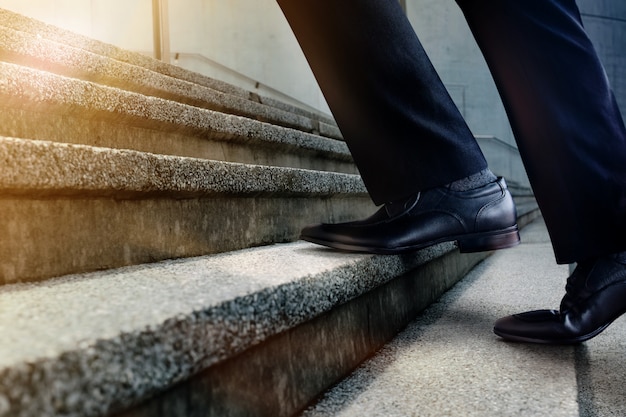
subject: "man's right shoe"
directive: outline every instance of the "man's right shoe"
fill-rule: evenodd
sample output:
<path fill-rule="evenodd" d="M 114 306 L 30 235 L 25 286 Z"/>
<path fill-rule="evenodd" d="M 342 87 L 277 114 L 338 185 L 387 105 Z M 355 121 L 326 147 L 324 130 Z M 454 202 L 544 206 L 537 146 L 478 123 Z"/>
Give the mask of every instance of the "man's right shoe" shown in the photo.
<path fill-rule="evenodd" d="M 334 224 L 323 223 L 306 227 L 301 232 L 301 239 L 341 250 L 381 254 L 396 254 L 414 251 L 443 242 L 456 241 L 461 252 L 475 252 L 507 248 L 517 245 L 520 240 L 516 222 L 517 216 L 514 202 L 503 178 L 481 187 L 466 191 L 454 191 L 444 186 L 427 190 L 398 203 L 387 204 L 366 220 Z"/>
<path fill-rule="evenodd" d="M 567 280 L 566 293 L 561 302 L 559 310 L 537 310 L 508 316 L 497 320 L 494 326 L 494 331 L 498 336 L 510 341 L 551 344 L 575 344 L 591 339 L 608 327 L 613 321 L 626 312 L 626 252 L 621 252 L 578 264 L 574 272 Z"/>

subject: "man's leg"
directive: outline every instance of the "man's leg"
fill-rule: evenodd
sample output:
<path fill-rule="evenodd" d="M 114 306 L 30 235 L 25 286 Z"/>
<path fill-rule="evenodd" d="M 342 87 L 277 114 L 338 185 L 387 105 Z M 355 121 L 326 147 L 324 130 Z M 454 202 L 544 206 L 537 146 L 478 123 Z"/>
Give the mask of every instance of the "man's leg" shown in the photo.
<path fill-rule="evenodd" d="M 504 102 L 528 174 L 551 236 L 558 263 L 570 263 L 626 249 L 626 135 L 623 122 L 601 64 L 581 24 L 579 13 L 574 0 L 457 0 L 488 63 Z"/>
<path fill-rule="evenodd" d="M 574 343 L 589 339 L 597 334 L 626 310 L 626 254 L 621 251 L 626 250 L 626 131 L 603 68 L 583 28 L 575 0 L 457 0 L 489 65 L 506 107 L 519 148 L 538 202 L 545 219 L 559 263 L 578 262 L 578 268 L 568 280 L 566 292 L 559 311 L 544 310 L 507 317 L 496 322 L 495 332 L 507 339 L 548 343 Z"/>
<path fill-rule="evenodd" d="M 342 249 L 384 253 L 394 253 L 414 250 L 443 241 L 458 240 L 462 250 L 473 251 L 512 246 L 518 242 L 514 205 L 503 181 L 496 183 L 473 136 L 440 80 L 397 1 L 393 0 L 278 0 L 308 60 L 374 202 L 386 205 L 379 213 L 366 221 L 339 225 L 318 225 L 304 229 L 302 235 L 304 239 Z M 462 183 L 470 186 L 425 192 L 463 179 Z M 469 194 L 460 194 L 468 188 L 489 187 Z"/>
<path fill-rule="evenodd" d="M 487 164 L 470 131 L 440 80 L 397 1 L 384 0 L 277 0 L 300 44 L 375 203 L 381 204 L 407 197 L 421 190 L 443 185 L 485 169 Z"/>

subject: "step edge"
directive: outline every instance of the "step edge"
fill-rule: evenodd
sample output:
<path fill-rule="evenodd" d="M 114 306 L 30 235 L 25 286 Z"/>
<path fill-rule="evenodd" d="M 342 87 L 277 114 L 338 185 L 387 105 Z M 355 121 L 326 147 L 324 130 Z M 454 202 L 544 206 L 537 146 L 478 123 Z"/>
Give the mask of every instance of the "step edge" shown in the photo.
<path fill-rule="evenodd" d="M 141 53 L 129 51 L 111 44 L 96 40 L 22 15 L 8 10 L 0 8 L 0 19 L 6 27 L 45 38 L 55 38 L 57 42 L 81 49 L 119 61 L 142 67 L 175 78 L 187 81 L 247 99 L 253 94 L 258 94 L 222 81 L 160 61 Z M 336 124 L 332 118 L 321 113 L 317 114 L 297 107 L 273 98 L 261 97 L 263 103 L 283 110 L 290 109 L 292 113 L 319 120 L 331 125 Z"/>
<path fill-rule="evenodd" d="M 223 254 L 168 263 L 185 273 L 185 266 L 211 259 L 224 259 L 235 256 L 235 262 L 241 262 L 249 253 L 274 251 L 278 248 L 299 248 L 315 252 L 316 256 L 341 259 L 333 268 L 315 273 L 305 273 L 281 283 L 250 292 L 246 281 L 239 292 L 232 292 L 234 276 L 227 276 L 223 284 L 230 288 L 230 297 L 219 303 L 189 307 L 189 295 L 185 299 L 187 311 L 173 311 L 168 307 L 168 315 L 140 323 L 136 317 L 134 326 L 124 327 L 105 337 L 85 336 L 56 342 L 65 344 L 56 350 L 48 343 L 42 353 L 8 363 L 9 354 L 1 355 L 0 375 L 5 386 L 15 390 L 29 381 L 27 375 L 34 372 L 38 375 L 38 386 L 24 391 L 29 393 L 27 413 L 50 412 L 52 405 L 46 402 L 53 398 L 66 400 L 71 397 L 73 411 L 86 414 L 107 412 L 121 404 L 131 404 L 263 341 L 272 335 L 288 330 L 372 289 L 409 270 L 437 258 L 454 249 L 453 244 L 442 244 L 409 256 L 346 255 L 318 249 L 308 242 L 239 251 L 234 254 Z M 0 289 L 0 293 L 20 304 L 21 311 L 29 309 L 18 300 L 20 292 L 41 289 L 58 305 L 63 299 L 49 295 L 57 288 L 66 295 L 68 290 L 64 285 L 91 283 L 103 284 L 107 278 L 89 273 L 40 284 L 16 284 Z M 98 404 L 92 404 L 90 398 L 76 397 L 77 385 L 88 391 L 104 381 L 112 397 L 99 399 Z M 104 272 L 109 277 L 117 273 L 146 274 L 147 269 L 157 267 L 151 265 Z M 131 340 L 136 340 L 138 346 L 151 346 L 142 353 L 131 349 L 133 364 L 128 364 L 127 350 Z M 88 311 L 71 310 L 74 315 L 87 319 L 97 306 L 87 302 Z M 268 314 L 259 314 L 254 309 L 258 303 L 268 307 Z M 169 361 L 172 368 L 163 369 L 163 362 L 171 353 L 176 358 Z M 38 315 L 54 315 L 38 304 Z M 27 335 L 46 334 L 31 328 L 26 330 Z M 150 276 L 151 290 L 155 291 L 157 280 Z M 215 288 L 203 281 L 204 292 Z M 119 373 L 126 366 L 130 367 L 132 374 Z M 87 299 L 91 295 L 82 288 L 80 294 Z M 163 371 L 164 375 L 154 376 L 154 369 Z M 133 282 L 133 277 L 125 276 L 124 282 Z M 46 391 L 38 396 L 32 389 Z M 197 287 L 191 294 L 202 294 Z M 164 272 L 169 280 L 174 273 Z M 10 322 L 15 325 L 17 319 L 11 317 Z M 167 296 L 172 292 L 164 286 Z M 274 255 L 284 260 L 284 254 Z"/>
<path fill-rule="evenodd" d="M 253 100 L 229 94 L 204 86 L 156 72 L 130 63 L 115 60 L 89 51 L 46 39 L 39 38 L 31 34 L 0 25 L 0 47 L 5 53 L 4 60 L 7 62 L 64 76 L 93 82 L 125 90 L 176 101 L 216 111 L 229 112 L 253 119 L 266 121 L 311 133 L 319 121 Z M 335 139 L 341 139 L 329 129 L 316 129 L 325 132 Z"/>
<path fill-rule="evenodd" d="M 104 115 L 118 123 L 123 117 L 128 125 L 143 127 L 147 124 L 152 127 L 159 126 L 176 131 L 182 128 L 198 132 L 209 140 L 247 142 L 251 141 L 258 146 L 271 146 L 286 147 L 293 152 L 304 151 L 314 152 L 332 159 L 343 161 L 352 161 L 351 156 L 345 143 L 339 140 L 312 134 L 291 128 L 274 125 L 245 117 L 222 113 L 161 98 L 148 96 L 90 82 L 66 77 L 0 61 L 0 95 L 5 98 L 4 107 L 22 108 L 29 109 L 25 99 L 35 108 L 46 106 L 48 112 L 59 115 L 89 112 L 95 116 Z"/>
<path fill-rule="evenodd" d="M 0 188 L 4 195 L 82 195 L 131 197 L 164 196 L 197 197 L 217 194 L 252 195 L 273 195 L 330 196 L 339 194 L 358 195 L 367 194 L 359 175 L 306 169 L 246 164 L 177 156 L 159 155 L 146 152 L 16 138 L 0 137 L 0 160 L 3 164 L 3 169 L 0 173 Z"/>

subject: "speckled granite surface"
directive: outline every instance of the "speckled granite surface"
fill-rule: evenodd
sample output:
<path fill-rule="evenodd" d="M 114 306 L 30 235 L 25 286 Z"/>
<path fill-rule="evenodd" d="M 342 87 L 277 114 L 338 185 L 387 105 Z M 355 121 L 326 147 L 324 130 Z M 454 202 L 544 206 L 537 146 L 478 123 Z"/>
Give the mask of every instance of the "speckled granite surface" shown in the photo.
<path fill-rule="evenodd" d="M 8 61 L 52 72 L 74 78 L 83 79 L 128 90 L 175 100 L 198 106 L 268 121 L 280 125 L 297 128 L 309 132 L 320 129 L 316 126 L 319 121 L 291 112 L 269 106 L 238 96 L 228 94 L 188 81 L 175 78 L 135 65 L 119 61 L 78 48 L 65 45 L 27 33 L 0 26 L 0 49 L 6 53 L 5 57 Z"/>
<path fill-rule="evenodd" d="M 246 250 L 220 255 L 66 277 L 37 284 L 19 284 L 0 287 L 0 331 L 4 340 L 0 347 L 0 416 L 62 415 L 67 416 L 96 415 L 133 402 L 169 386 L 218 361 L 320 314 L 452 249 L 452 245 L 440 245 L 409 257 L 352 255 L 323 249 L 307 243 L 295 243 Z"/>
<path fill-rule="evenodd" d="M 244 117 L 226 114 L 196 107 L 160 98 L 148 96 L 86 81 L 65 77 L 0 61 L 0 95 L 3 107 L 12 107 L 35 111 L 44 111 L 61 116 L 66 115 L 71 116 L 79 115 L 83 118 L 103 118 L 117 123 L 193 133 L 210 140 L 265 143 L 269 146 L 283 146 L 292 147 L 294 151 L 307 150 L 329 155 L 332 158 L 351 161 L 351 157 L 344 142 L 326 138 L 300 131 L 257 121 Z"/>
<path fill-rule="evenodd" d="M 544 222 L 539 220 L 522 230 L 522 245 L 509 250 L 499 251 L 477 267 L 459 284 L 428 309 L 374 357 L 326 394 L 320 402 L 302 415 L 308 417 L 360 417 L 449 416 L 453 417 L 480 416 L 622 416 L 626 410 L 622 385 L 603 383 L 624 378 L 624 325 L 611 327 L 598 337 L 580 346 L 552 346 L 505 342 L 492 333 L 494 321 L 500 317 L 524 311 L 545 308 L 558 308 L 568 274 L 568 265 L 556 265 Z M 612 367 L 599 363 L 605 357 Z M 592 361 L 582 357 L 581 352 L 586 352 Z M 589 379 L 590 369 L 593 373 L 594 382 Z M 622 339 L 616 343 L 614 337 Z"/>
<path fill-rule="evenodd" d="M 0 171 L 0 188 L 6 193 L 26 194 L 30 193 L 73 194 L 121 195 L 138 193 L 189 196 L 193 195 L 226 194 L 270 195 L 278 193 L 293 196 L 348 194 L 367 194 L 359 175 L 254 165 L 249 165 L 182 157 L 159 155 L 141 152 L 39 141 L 0 137 L 0 162 L 4 168 Z"/>
<path fill-rule="evenodd" d="M 91 39 L 23 16 L 4 9 L 0 9 L 0 20 L 2 26 L 34 35 L 44 39 L 53 39 L 62 44 L 80 49 L 118 61 L 134 65 L 168 76 L 211 88 L 215 90 L 246 99 L 250 99 L 250 92 L 221 81 L 210 78 L 151 58 L 141 54 L 124 50 L 115 46 Z M 336 124 L 330 117 L 300 109 L 270 98 L 260 97 L 261 102 L 285 111 L 301 115 L 319 121 L 332 127 Z"/>
<path fill-rule="evenodd" d="M 212 161 L 187 157 L 165 156 L 141 152 L 0 137 L 0 193 L 4 196 L 0 201 L 0 283 L 40 280 L 48 277 L 174 258 L 196 256 L 297 239 L 300 229 L 309 222 L 345 220 L 367 216 L 375 210 L 358 175 Z"/>

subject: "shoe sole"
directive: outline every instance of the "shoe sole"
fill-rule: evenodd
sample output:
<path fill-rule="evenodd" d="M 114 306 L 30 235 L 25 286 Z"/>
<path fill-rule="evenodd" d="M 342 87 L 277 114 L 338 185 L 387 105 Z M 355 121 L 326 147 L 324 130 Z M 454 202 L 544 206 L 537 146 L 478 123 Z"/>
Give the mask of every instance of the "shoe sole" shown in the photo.
<path fill-rule="evenodd" d="M 494 328 L 494 333 L 506 341 L 549 345 L 572 345 L 581 343 L 593 338 L 599 334 L 612 324 L 612 321 L 585 335 L 580 336 L 568 339 L 545 339 L 533 338 L 509 334 L 498 331 Z"/>
<path fill-rule="evenodd" d="M 307 236 L 299 236 L 302 240 L 345 251 L 352 252 L 393 255 L 417 251 L 440 243 L 449 242 L 456 242 L 461 253 L 470 253 L 496 250 L 510 248 L 518 245 L 520 241 L 518 226 L 515 225 L 510 227 L 496 231 L 484 232 L 454 236 L 443 237 L 436 240 L 402 247 L 389 248 L 373 247 L 365 246 L 333 241 L 327 241 Z"/>

